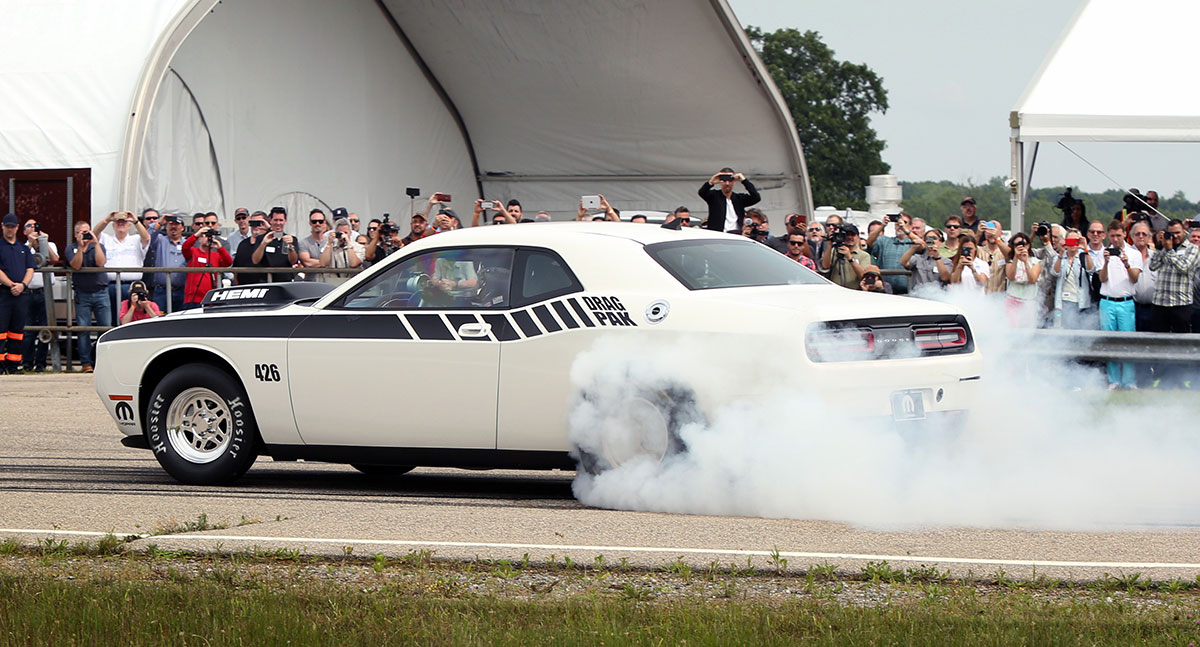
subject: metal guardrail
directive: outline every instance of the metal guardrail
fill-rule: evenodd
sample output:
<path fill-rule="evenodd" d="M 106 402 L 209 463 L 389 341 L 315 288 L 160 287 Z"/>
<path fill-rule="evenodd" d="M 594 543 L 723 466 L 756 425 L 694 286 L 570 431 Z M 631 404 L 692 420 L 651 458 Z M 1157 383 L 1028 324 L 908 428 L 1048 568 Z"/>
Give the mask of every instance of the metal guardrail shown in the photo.
<path fill-rule="evenodd" d="M 1200 333 L 1191 334 L 1047 329 L 1029 330 L 1030 341 L 1019 352 L 1046 358 L 1065 360 L 1200 364 Z M 74 325 L 73 301 L 71 297 L 72 275 L 76 273 L 140 272 L 144 274 L 163 273 L 233 273 L 272 274 L 358 274 L 364 268 L 270 268 L 252 267 L 192 268 L 184 267 L 82 268 L 78 270 L 49 266 L 36 270 L 45 276 L 44 285 L 50 285 L 49 275 L 67 275 L 67 325 L 27 326 L 25 331 L 35 333 L 49 332 L 52 336 L 65 335 L 67 340 L 66 363 L 70 367 L 71 345 L 75 333 L 105 332 L 112 327 Z M 44 293 L 48 321 L 55 321 L 52 288 L 46 286 Z M 883 275 L 912 274 L 906 270 L 882 270 Z M 116 281 L 118 291 L 122 282 Z"/>
<path fill-rule="evenodd" d="M 120 324 L 114 321 L 114 326 L 75 325 L 73 289 L 73 274 L 117 273 L 118 277 L 115 283 L 118 294 L 122 292 L 120 273 L 142 273 L 144 282 L 146 274 L 167 274 L 169 283 L 173 274 L 238 274 L 245 273 L 265 275 L 269 283 L 273 274 L 318 274 L 355 275 L 364 268 L 306 268 L 220 267 L 87 267 L 76 269 L 66 267 L 44 266 L 35 270 L 43 276 L 43 294 L 47 322 L 56 322 L 43 326 L 26 326 L 24 331 L 37 335 L 45 344 L 53 344 L 60 334 L 66 339 L 65 362 L 59 359 L 56 345 L 53 363 L 56 370 L 69 369 L 72 364 L 73 344 L 76 334 L 97 332 L 102 333 Z M 57 325 L 57 317 L 54 308 L 54 283 L 52 278 L 58 274 L 66 277 L 66 325 Z M 173 311 L 172 299 L 168 298 L 166 315 Z M 119 302 L 114 309 L 119 310 Z M 48 340 L 43 334 L 49 335 Z"/>
<path fill-rule="evenodd" d="M 1031 330 L 1031 341 L 1020 352 L 1045 358 L 1067 360 L 1149 363 L 1200 364 L 1200 334 L 1047 329 Z"/>

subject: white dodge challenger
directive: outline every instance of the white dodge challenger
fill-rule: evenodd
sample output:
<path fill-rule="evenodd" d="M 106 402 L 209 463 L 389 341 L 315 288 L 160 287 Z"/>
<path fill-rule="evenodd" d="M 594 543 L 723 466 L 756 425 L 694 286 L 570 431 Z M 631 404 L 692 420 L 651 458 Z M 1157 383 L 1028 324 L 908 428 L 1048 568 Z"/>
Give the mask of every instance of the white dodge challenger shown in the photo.
<path fill-rule="evenodd" d="M 569 409 L 590 396 L 568 378 L 575 359 L 603 339 L 615 337 L 654 344 L 694 335 L 712 344 L 741 344 L 750 330 L 764 349 L 796 355 L 790 358 L 818 397 L 852 404 L 856 414 L 902 423 L 955 416 L 968 408 L 981 378 L 981 360 L 965 315 L 948 304 L 844 290 L 758 242 L 719 233 L 620 223 L 555 223 L 469 229 L 430 236 L 404 248 L 342 285 L 286 283 L 223 288 L 209 292 L 203 308 L 120 326 L 102 335 L 97 347 L 95 388 L 123 435 L 122 444 L 151 450 L 167 473 L 187 484 L 223 484 L 241 477 L 257 458 L 347 463 L 366 473 L 399 474 L 418 466 L 602 470 L 644 453 L 659 457 L 686 450 L 678 429 L 744 392 L 689 383 L 686 374 L 635 395 L 619 407 L 641 426 L 589 447 L 574 447 L 567 431 Z"/>

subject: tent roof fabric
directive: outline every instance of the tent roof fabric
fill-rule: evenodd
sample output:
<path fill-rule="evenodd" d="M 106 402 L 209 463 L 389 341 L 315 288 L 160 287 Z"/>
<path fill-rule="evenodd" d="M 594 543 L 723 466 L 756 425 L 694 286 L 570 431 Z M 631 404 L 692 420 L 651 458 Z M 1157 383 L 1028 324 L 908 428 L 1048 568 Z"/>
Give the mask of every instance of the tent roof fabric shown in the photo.
<path fill-rule="evenodd" d="M 1125 0 L 1085 0 L 1015 106 L 1011 121 L 1020 141 L 1200 142 L 1200 87 L 1191 81 L 1196 57 L 1195 28 L 1200 22 L 1200 3 L 1193 0 L 1143 0 L 1133 5 Z"/>
<path fill-rule="evenodd" d="M 407 203 L 402 182 L 447 183 L 455 194 L 515 195 L 534 208 L 572 214 L 580 195 L 601 191 L 618 205 L 634 209 L 695 204 L 698 184 L 722 166 L 733 166 L 757 181 L 766 208 L 811 210 L 811 193 L 799 141 L 785 106 L 724 0 L 592 0 L 559 4 L 537 0 L 222 0 L 8 0 L 0 32 L 10 54 L 0 58 L 0 79 L 12 99 L 0 105 L 0 169 L 92 167 L 92 213 L 137 206 L 139 173 L 161 82 L 173 73 L 190 89 L 212 142 L 176 142 L 213 150 L 224 205 L 254 205 L 290 191 L 308 191 L 330 200 L 379 212 Z"/>

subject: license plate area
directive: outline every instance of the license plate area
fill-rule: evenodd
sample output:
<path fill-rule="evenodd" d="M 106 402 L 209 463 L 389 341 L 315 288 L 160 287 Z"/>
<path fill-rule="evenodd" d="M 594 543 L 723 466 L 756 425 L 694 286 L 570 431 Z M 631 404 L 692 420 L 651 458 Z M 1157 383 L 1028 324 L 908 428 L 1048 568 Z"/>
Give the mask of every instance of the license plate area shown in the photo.
<path fill-rule="evenodd" d="M 926 417 L 923 394 L 922 390 L 902 390 L 893 392 L 891 396 L 892 416 L 895 421 L 904 421 L 921 420 Z"/>

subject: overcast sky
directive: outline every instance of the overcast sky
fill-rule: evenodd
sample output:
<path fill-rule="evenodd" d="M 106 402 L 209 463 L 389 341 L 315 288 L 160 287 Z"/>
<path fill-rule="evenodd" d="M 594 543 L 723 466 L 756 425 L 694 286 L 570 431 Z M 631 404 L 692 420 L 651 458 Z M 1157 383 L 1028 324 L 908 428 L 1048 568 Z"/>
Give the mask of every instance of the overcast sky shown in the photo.
<path fill-rule="evenodd" d="M 875 0 L 729 0 L 741 23 L 770 31 L 785 27 L 817 31 L 839 59 L 869 65 L 883 80 L 891 107 L 885 115 L 873 115 L 872 125 L 887 144 L 883 157 L 901 181 L 936 180 L 983 183 L 995 176 L 1009 177 L 1010 158 L 1008 114 L 1079 6 L 1077 0 L 909 0 L 900 3 Z M 1121 184 L 1170 195 L 1180 189 L 1192 200 L 1200 199 L 1200 177 L 1195 164 L 1197 144 L 1095 144 L 1072 142 L 1067 145 Z M 1042 143 L 1032 183 L 1034 187 L 1070 184 L 1092 192 L 1117 187 L 1057 143 Z M 1125 91 L 1131 81 L 1114 79 L 1113 92 Z"/>

